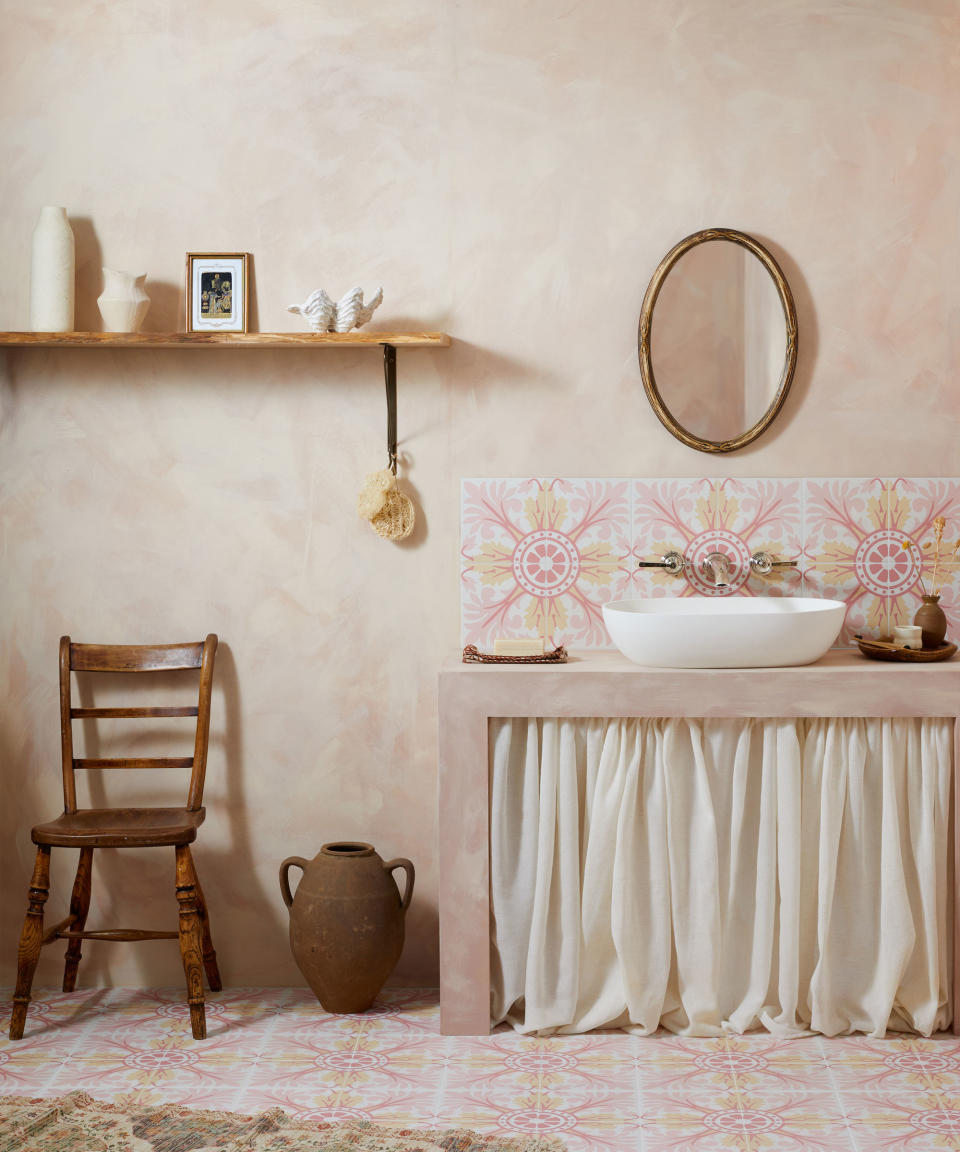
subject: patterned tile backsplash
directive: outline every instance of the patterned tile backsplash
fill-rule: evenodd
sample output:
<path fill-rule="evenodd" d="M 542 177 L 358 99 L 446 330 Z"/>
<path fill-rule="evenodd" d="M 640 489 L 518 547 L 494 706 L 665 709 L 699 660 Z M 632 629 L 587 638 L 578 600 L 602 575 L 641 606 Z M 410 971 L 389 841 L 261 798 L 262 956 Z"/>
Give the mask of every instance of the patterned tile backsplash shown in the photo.
<path fill-rule="evenodd" d="M 845 600 L 849 610 L 837 645 L 850 646 L 857 631 L 876 636 L 889 634 L 894 624 L 910 623 L 933 576 L 933 524 L 938 515 L 947 519 L 942 553 L 960 537 L 960 479 L 500 479 L 464 479 L 461 496 L 461 599 L 462 641 L 488 650 L 498 636 L 543 637 L 548 645 L 563 643 L 571 648 L 610 648 L 600 609 L 604 602 L 628 597 L 692 595 L 811 595 Z M 960 565 L 942 572 L 941 604 L 949 620 L 948 637 L 960 635 Z M 729 554 L 734 576 L 727 588 L 715 589 L 699 576 L 699 561 L 716 549 Z M 779 559 L 798 559 L 798 566 L 764 578 L 750 573 L 748 558 L 760 549 Z M 635 567 L 639 559 L 658 559 L 672 549 L 694 562 L 682 576 Z"/>

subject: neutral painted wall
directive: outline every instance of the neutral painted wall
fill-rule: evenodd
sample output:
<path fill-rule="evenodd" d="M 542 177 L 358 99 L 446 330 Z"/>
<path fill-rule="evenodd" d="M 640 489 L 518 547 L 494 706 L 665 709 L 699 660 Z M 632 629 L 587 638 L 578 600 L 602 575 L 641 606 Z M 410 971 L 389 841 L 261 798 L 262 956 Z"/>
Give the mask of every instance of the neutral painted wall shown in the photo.
<path fill-rule="evenodd" d="M 436 672 L 457 647 L 458 478 L 465 475 L 717 476 L 719 462 L 672 441 L 645 404 L 636 360 L 636 320 L 648 276 L 671 244 L 708 224 L 741 228 L 764 240 L 782 263 L 797 296 L 801 353 L 795 389 L 774 431 L 719 466 L 735 476 L 950 475 L 958 471 L 960 348 L 960 170 L 952 159 L 960 125 L 960 19 L 955 0 L 776 0 L 636 0 L 319 2 L 106 3 L 3 0 L 0 46 L 0 328 L 26 327 L 30 235 L 41 204 L 67 205 L 79 244 L 78 327 L 96 327 L 100 264 L 150 273 L 150 330 L 180 326 L 184 252 L 243 249 L 254 253 L 255 322 L 263 331 L 297 328 L 284 309 L 317 286 L 384 285 L 380 326 L 442 328 L 457 338 L 450 351 L 400 353 L 400 417 L 405 483 L 421 508 L 417 533 L 402 547 L 380 541 L 353 511 L 365 473 L 384 463 L 383 389 L 377 352 L 40 352 L 8 354 L 0 396 L 2 766 L 0 976 L 9 980 L 31 859 L 28 826 L 59 811 L 56 638 L 151 641 L 221 635 L 205 830 L 197 850 L 228 982 L 295 982 L 275 876 L 279 859 L 336 838 L 368 838 L 386 855 L 411 855 L 420 871 L 399 980 L 436 979 Z M 171 861 L 104 852 L 94 917 L 111 925 L 173 922 Z M 180 981 L 175 945 L 89 946 L 80 978 L 127 983 Z M 69 884 L 65 859 L 49 908 L 61 916 Z M 61 949 L 46 955 L 37 979 L 53 982 Z"/>

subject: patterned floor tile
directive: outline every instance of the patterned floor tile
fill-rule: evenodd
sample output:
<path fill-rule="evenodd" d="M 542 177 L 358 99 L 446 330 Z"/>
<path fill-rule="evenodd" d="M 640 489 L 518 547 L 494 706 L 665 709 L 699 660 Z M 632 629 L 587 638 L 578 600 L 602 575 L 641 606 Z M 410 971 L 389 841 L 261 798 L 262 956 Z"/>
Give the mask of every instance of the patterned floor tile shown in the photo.
<path fill-rule="evenodd" d="M 905 1036 L 778 1039 L 761 1033 L 704 1040 L 661 1034 L 650 1038 L 609 1031 L 580 1036 L 533 1037 L 502 1029 L 487 1037 L 441 1037 L 436 991 L 387 990 L 369 1014 L 336 1017 L 323 1011 L 308 990 L 232 989 L 210 999 L 210 1038 L 196 1043 L 190 1034 L 180 990 L 112 990 L 39 994 L 31 1008 L 32 1029 L 21 1043 L 0 1039 L 0 1092 L 48 1097 L 80 1088 L 99 1098 L 256 1112 L 274 1107 L 316 1121 L 353 1119 L 436 1127 L 467 1126 L 492 1135 L 557 1135 L 572 1152 L 861 1152 L 924 1152 L 960 1148 L 960 1041 L 948 1036 L 926 1040 Z"/>
<path fill-rule="evenodd" d="M 595 1147 L 632 1147 L 638 1123 L 635 1062 L 627 1036 L 531 1037 L 500 1035 L 488 1039 L 475 1039 L 465 1045 L 456 1040 L 449 1051 L 443 1101 L 445 1117 L 463 1114 L 488 1117 L 505 1133 L 538 1135 L 577 1133 Z"/>
<path fill-rule="evenodd" d="M 834 1082 L 841 1093 L 851 1091 L 874 1098 L 893 1097 L 916 1097 L 921 1094 L 940 1093 L 960 1095 L 960 1040 L 889 1037 L 883 1040 L 859 1037 L 823 1043 L 827 1050 Z"/>
<path fill-rule="evenodd" d="M 808 1093 L 781 1094 L 772 1098 L 740 1090 L 708 1093 L 693 1091 L 670 1093 L 647 1089 L 644 1094 L 641 1109 L 646 1148 L 656 1151 L 689 1147 L 711 1152 L 767 1152 L 788 1148 L 828 1152 L 850 1152 L 851 1143 L 841 1106 L 835 1095 Z"/>
<path fill-rule="evenodd" d="M 278 1107 L 291 1116 L 319 1123 L 343 1123 L 374 1120 L 372 1114 L 362 1107 L 353 1107 L 342 1102 L 338 1093 L 327 1093 L 321 1090 L 312 1094 L 303 1092 L 293 1093 L 284 1092 L 281 1088 L 274 1090 L 261 1090 L 245 1087 L 240 1102 L 233 1105 L 233 1110 L 254 1114 Z"/>
<path fill-rule="evenodd" d="M 28 1044 L 49 1034 L 58 1035 L 65 1029 L 74 1033 L 87 1029 L 107 1011 L 112 991 L 108 989 L 88 989 L 69 994 L 47 990 L 39 991 L 30 1002 L 23 1039 L 19 1044 Z M 5 1046 L 10 1017 L 9 1005 L 4 1005 L 5 1010 L 0 1015 L 0 1047 Z"/>
<path fill-rule="evenodd" d="M 508 1134 L 555 1135 L 562 1137 L 575 1132 L 594 1146 L 618 1147 L 626 1137 L 631 1139 L 639 1122 L 634 1085 L 629 1081 L 618 1084 L 615 1079 L 602 1086 L 586 1083 L 582 1077 L 574 1074 L 553 1073 L 542 1077 L 508 1082 L 506 1077 L 499 1077 L 499 1083 L 481 1083 L 454 1087 L 448 1082 L 443 1094 L 441 1117 L 445 1123 L 460 1122 L 459 1117 L 476 1127 L 489 1126 Z"/>
<path fill-rule="evenodd" d="M 829 1067 L 821 1050 L 819 1038 L 777 1039 L 769 1037 L 733 1036 L 709 1040 L 674 1037 L 644 1046 L 639 1057 L 641 1081 L 672 1092 L 684 1089 L 695 1091 L 745 1091 L 773 1096 L 799 1091 L 828 1093 L 833 1090 Z"/>
<path fill-rule="evenodd" d="M 913 1099 L 891 1100 L 878 1100 L 845 1095 L 844 1102 L 851 1130 L 859 1152 L 939 1152 L 960 1150 L 960 1100 L 953 1096 L 932 1097 L 920 1096 Z"/>
<path fill-rule="evenodd" d="M 214 1038 L 201 1042 L 194 1041 L 188 1025 L 167 1028 L 162 1034 L 145 1028 L 137 1036 L 130 1029 L 108 1040 L 101 1037 L 75 1051 L 65 1060 L 60 1079 L 71 1086 L 97 1095 L 103 1093 L 114 1095 L 148 1089 L 158 1092 L 177 1087 L 189 1095 L 213 1092 L 220 1084 L 235 1088 L 239 1078 L 245 1076 L 250 1063 L 250 1052 L 237 1043 L 226 1045 Z"/>

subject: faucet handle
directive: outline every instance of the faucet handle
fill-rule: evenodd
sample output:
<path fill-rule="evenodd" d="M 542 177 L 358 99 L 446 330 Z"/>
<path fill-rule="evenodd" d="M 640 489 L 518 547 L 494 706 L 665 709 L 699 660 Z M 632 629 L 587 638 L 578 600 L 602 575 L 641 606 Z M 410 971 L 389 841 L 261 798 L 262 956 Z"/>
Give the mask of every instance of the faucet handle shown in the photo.
<path fill-rule="evenodd" d="M 670 551 L 658 561 L 638 561 L 637 568 L 657 568 L 662 569 L 674 576 L 679 575 L 685 570 L 687 562 L 681 554 L 675 551 Z"/>
<path fill-rule="evenodd" d="M 764 576 L 769 575 L 774 569 L 789 568 L 796 568 L 799 560 L 774 560 L 770 554 L 764 551 L 758 551 L 750 557 L 750 568 L 759 575 Z"/>

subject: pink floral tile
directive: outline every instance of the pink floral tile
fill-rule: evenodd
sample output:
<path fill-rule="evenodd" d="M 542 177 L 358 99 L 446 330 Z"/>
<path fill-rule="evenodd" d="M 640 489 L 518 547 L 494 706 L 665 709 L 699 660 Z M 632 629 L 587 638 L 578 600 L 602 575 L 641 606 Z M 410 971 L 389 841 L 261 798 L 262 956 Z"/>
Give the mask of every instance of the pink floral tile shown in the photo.
<path fill-rule="evenodd" d="M 526 1037 L 508 1033 L 465 1041 L 459 1039 L 449 1053 L 444 1085 L 444 1118 L 448 1121 L 456 1115 L 483 1117 L 499 1131 L 515 1135 L 558 1135 L 571 1147 L 611 1148 L 631 1147 L 637 1125 L 635 1064 L 628 1037 L 602 1033 L 580 1036 Z M 577 1143 L 570 1139 L 575 1133 L 583 1143 Z"/>
<path fill-rule="evenodd" d="M 263 1052 L 266 1057 L 253 1075 L 252 1084 L 273 1083 L 281 1076 L 290 1087 L 300 1080 L 314 1082 L 319 1076 L 326 1084 L 363 1086 L 375 1092 L 374 1083 L 388 1092 L 402 1091 L 406 1085 L 416 1083 L 423 1070 L 437 1061 L 437 1044 L 433 1038 L 411 1039 L 402 1035 L 385 1033 L 368 1025 L 351 1036 L 330 1037 L 317 1028 L 309 1042 L 303 1032 L 285 1038 L 283 1047 Z"/>
<path fill-rule="evenodd" d="M 548 646 L 562 643 L 579 649 L 609 646 L 602 620 L 601 604 L 618 596 L 630 579 L 630 523 L 629 482 L 625 480 L 563 479 L 527 479 L 523 480 L 464 480 L 462 487 L 461 575 L 464 642 L 489 650 L 498 636 L 542 637 Z"/>
<path fill-rule="evenodd" d="M 363 1019 L 376 1022 L 378 1032 L 383 1035 L 398 1035 L 414 1040 L 426 1037 L 439 1037 L 439 1028 L 436 1016 L 436 990 L 412 989 L 387 989 L 382 991 L 374 1005 L 360 1017 L 353 1017 L 355 1022 Z"/>
<path fill-rule="evenodd" d="M 799 559 L 802 545 L 802 482 L 798 480 L 706 480 L 637 480 L 633 482 L 633 551 L 636 560 L 660 559 L 668 550 L 679 551 L 689 562 L 687 570 L 679 578 L 657 569 L 637 570 L 634 581 L 634 595 L 798 595 L 802 587 L 799 569 L 783 569 L 765 578 L 752 574 L 749 558 L 758 551 L 766 551 L 776 560 Z M 732 579 L 726 587 L 718 590 L 699 570 L 705 557 L 716 550 L 727 555 L 731 564 Z"/>
<path fill-rule="evenodd" d="M 735 1036 L 712 1039 L 692 1039 L 673 1037 L 643 1046 L 640 1067 L 641 1083 L 650 1082 L 669 1092 L 684 1090 L 702 1092 L 750 1091 L 776 1095 L 799 1091 L 833 1091 L 829 1068 L 820 1047 L 819 1038 L 778 1039 L 763 1034 L 740 1037 Z"/>
<path fill-rule="evenodd" d="M 268 1090 L 254 1081 L 245 1087 L 244 1108 L 250 1108 L 250 1101 L 256 1101 L 256 1109 L 279 1107 L 288 1113 L 320 1122 L 340 1120 L 374 1120 L 386 1123 L 422 1123 L 434 1114 L 436 1103 L 436 1087 L 425 1077 L 413 1085 L 390 1086 L 373 1080 L 342 1083 L 328 1083 L 319 1078 L 301 1079 L 291 1083 L 276 1082 Z"/>
<path fill-rule="evenodd" d="M 484 1037 L 459 1039 L 449 1053 L 448 1087 L 489 1094 L 497 1092 L 504 1085 L 510 1086 L 542 1084 L 557 1076 L 568 1077 L 581 1084 L 583 1092 L 604 1091 L 615 1078 L 622 1085 L 635 1079 L 635 1057 L 628 1038 L 622 1033 L 600 1032 L 574 1036 L 535 1037 L 507 1031 Z"/>
<path fill-rule="evenodd" d="M 806 1152 L 850 1152 L 851 1143 L 840 1103 L 834 1094 L 805 1093 L 769 1098 L 737 1090 L 721 1093 L 669 1093 L 646 1090 L 643 1095 L 641 1110 L 646 1148 L 657 1152 L 689 1148 L 704 1152 L 773 1152 L 782 1149 L 802 1149 Z"/>
<path fill-rule="evenodd" d="M 52 1030 L 32 1040 L 25 1038 L 15 1045 L 0 1047 L 0 1094 L 32 1094 L 35 1089 L 46 1085 L 70 1050 L 64 1043 L 62 1033 L 59 1037 Z"/>
<path fill-rule="evenodd" d="M 85 989 L 69 994 L 51 990 L 41 990 L 34 993 L 29 1006 L 23 1039 L 18 1044 L 22 1047 L 58 1034 L 65 1028 L 75 1035 L 87 1028 L 107 1010 L 111 990 L 103 988 Z M 9 1003 L 0 1014 L 0 1032 L 5 1037 L 9 1027 L 10 1016 Z"/>
<path fill-rule="evenodd" d="M 930 551 L 923 551 L 923 543 L 931 539 L 933 519 L 941 515 L 947 519 L 947 539 L 955 543 L 960 534 L 960 480 L 916 480 L 871 478 L 806 481 L 805 546 L 809 587 L 815 594 L 844 599 L 849 607 L 841 640 L 851 645 L 858 630 L 868 635 L 889 635 L 894 625 L 911 622 L 924 587 L 934 575 Z M 960 632 L 960 573 L 954 568 L 944 586 L 942 604 L 948 616 L 949 632 Z"/>
<path fill-rule="evenodd" d="M 848 1122 L 859 1152 L 942 1152 L 946 1149 L 960 1149 L 960 1099 L 951 1095 L 878 1100 L 853 1096 L 845 1098 Z"/>
<path fill-rule="evenodd" d="M 275 1107 L 316 1122 L 354 1119 L 437 1127 L 466 1126 L 488 1133 L 558 1136 L 571 1152 L 619 1152 L 641 1148 L 658 1152 L 767 1152 L 960 1149 L 960 1041 L 952 1037 L 856 1037 L 779 1039 L 763 1033 L 706 1039 L 601 1032 L 578 1036 L 527 1037 L 506 1029 L 485 1037 L 441 1037 L 436 991 L 388 990 L 370 1013 L 353 1016 L 327 1015 L 306 989 L 228 989 L 215 998 L 222 1010 L 211 1015 L 221 1033 L 196 1043 L 178 1012 L 181 990 L 112 990 L 37 994 L 38 1027 L 32 1039 L 14 1043 L 0 1036 L 0 1091 L 48 1097 L 82 1087 L 97 1097 L 255 1112 Z"/>
<path fill-rule="evenodd" d="M 948 636 L 955 638 L 960 634 L 960 555 L 954 553 L 954 558 L 945 563 L 943 557 L 952 553 L 960 538 L 960 479 L 903 479 L 890 480 L 888 502 L 890 527 L 895 531 L 903 532 L 914 545 L 909 551 L 919 559 L 920 580 L 902 596 L 901 614 L 905 621 L 911 620 L 921 601 L 921 596 L 932 591 L 934 580 L 948 623 Z M 935 570 L 934 519 L 942 516 L 946 522 L 940 553 L 941 559 Z"/>
<path fill-rule="evenodd" d="M 625 1060 L 579 1061 L 575 1055 L 554 1051 L 556 1037 L 537 1041 L 539 1047 L 525 1046 L 498 1064 L 485 1062 L 479 1068 L 473 1060 L 467 1069 L 458 1062 L 447 1072 L 443 1105 L 448 1118 L 457 1115 L 482 1115 L 494 1120 L 499 1130 L 514 1134 L 564 1136 L 573 1130 L 594 1141 L 596 1147 L 613 1146 L 638 1125 L 635 1078 L 632 1063 Z"/>
<path fill-rule="evenodd" d="M 343 1100 L 343 1093 L 337 1090 L 326 1090 L 319 1088 L 312 1092 L 302 1090 L 288 1090 L 279 1085 L 273 1089 L 264 1089 L 252 1085 L 244 1087 L 241 1104 L 235 1105 L 233 1109 L 252 1114 L 277 1108 L 298 1119 L 320 1123 L 347 1123 L 359 1121 L 372 1121 L 373 1115 L 361 1105 Z"/>
<path fill-rule="evenodd" d="M 849 1091 L 873 1098 L 884 1097 L 960 1095 L 960 1040 L 908 1037 L 877 1040 L 865 1037 L 850 1037 L 828 1051 L 834 1083 L 841 1092 Z M 823 1041 L 829 1047 L 834 1041 Z"/>
<path fill-rule="evenodd" d="M 224 1082 L 236 1083 L 237 1077 L 245 1074 L 249 1064 L 248 1054 L 239 1046 L 220 1044 L 209 1039 L 203 1042 L 194 1041 L 187 1026 L 184 1030 L 170 1028 L 161 1034 L 144 1028 L 135 1036 L 129 1033 L 108 1040 L 102 1037 L 72 1053 L 60 1080 L 69 1082 L 71 1086 L 94 1094 L 114 1095 L 147 1090 L 163 1096 L 173 1085 L 178 1085 L 185 1097 L 208 1094 Z"/>
<path fill-rule="evenodd" d="M 889 634 L 893 625 L 911 621 L 934 574 L 930 547 L 935 517 L 946 518 L 945 545 L 960 540 L 960 479 L 702 479 L 574 480 L 555 478 L 467 480 L 462 485 L 462 590 L 463 641 L 489 649 L 498 635 L 534 636 L 580 648 L 611 648 L 602 620 L 602 603 L 624 596 L 815 595 L 845 600 L 849 610 L 838 644 L 852 646 L 854 633 Z M 960 634 L 960 563 L 940 565 L 937 575 L 950 635 Z M 718 590 L 699 570 L 704 557 L 715 550 L 730 558 L 733 579 Z M 748 560 L 759 550 L 779 559 L 798 559 L 798 565 L 762 578 L 751 572 Z M 674 577 L 660 569 L 637 569 L 638 560 L 658 560 L 669 551 L 678 551 L 690 561 L 686 572 Z"/>

